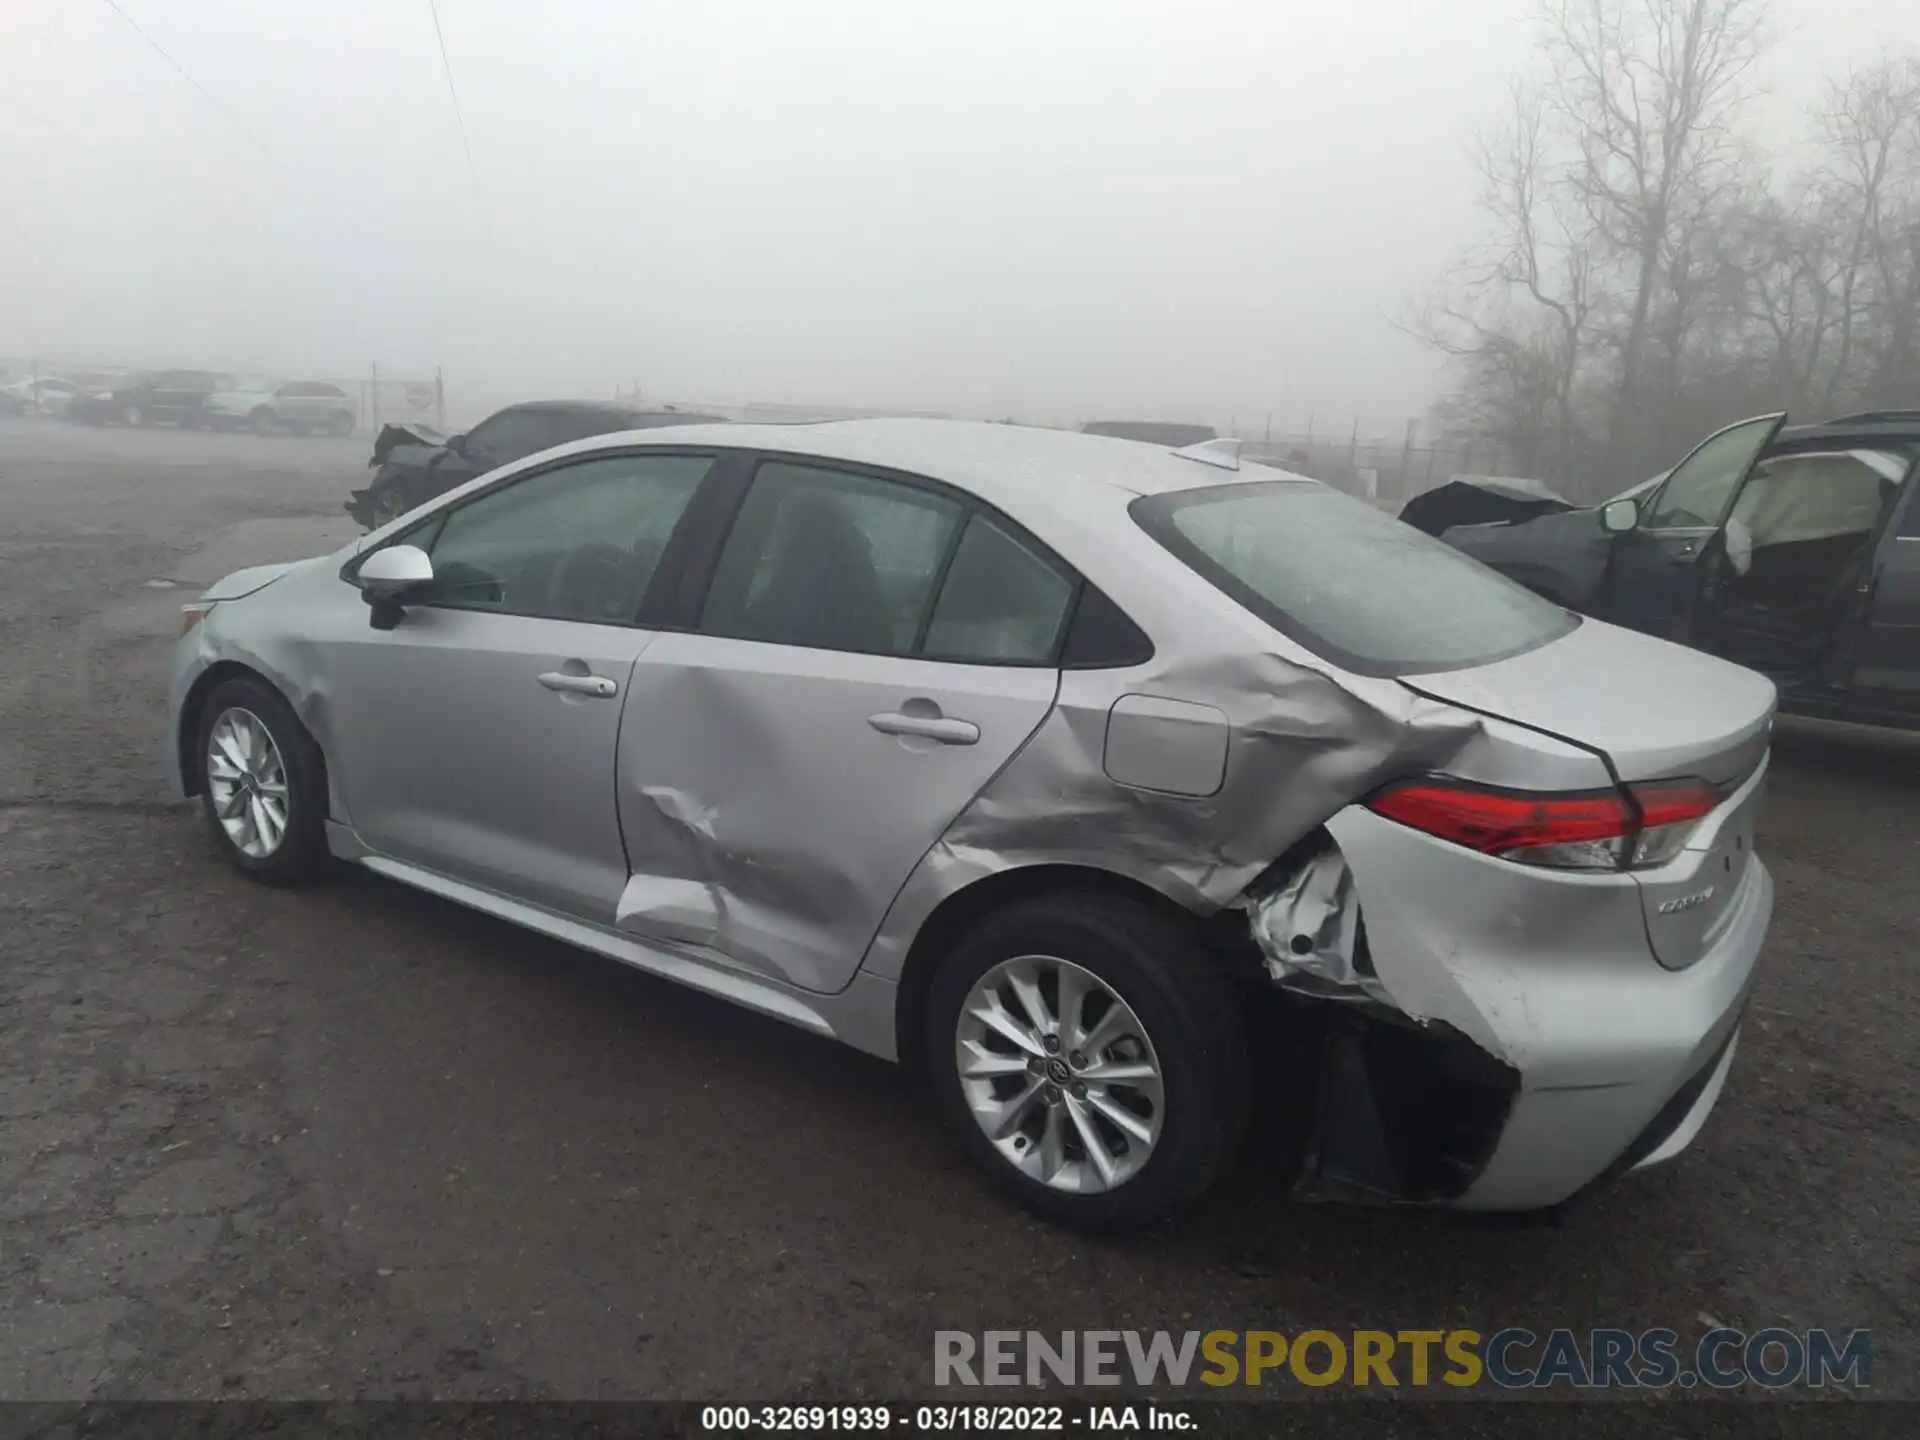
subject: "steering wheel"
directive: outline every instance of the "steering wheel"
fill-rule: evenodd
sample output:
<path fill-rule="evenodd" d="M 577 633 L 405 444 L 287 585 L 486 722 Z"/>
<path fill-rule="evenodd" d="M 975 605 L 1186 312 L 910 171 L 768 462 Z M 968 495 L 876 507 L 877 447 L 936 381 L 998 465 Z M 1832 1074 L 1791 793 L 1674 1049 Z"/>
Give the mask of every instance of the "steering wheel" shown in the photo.
<path fill-rule="evenodd" d="M 584 620 L 631 621 L 640 599 L 633 589 L 637 568 L 634 555 L 620 547 L 604 544 L 590 544 L 565 552 L 555 563 L 548 578 L 548 608 L 559 616 Z"/>

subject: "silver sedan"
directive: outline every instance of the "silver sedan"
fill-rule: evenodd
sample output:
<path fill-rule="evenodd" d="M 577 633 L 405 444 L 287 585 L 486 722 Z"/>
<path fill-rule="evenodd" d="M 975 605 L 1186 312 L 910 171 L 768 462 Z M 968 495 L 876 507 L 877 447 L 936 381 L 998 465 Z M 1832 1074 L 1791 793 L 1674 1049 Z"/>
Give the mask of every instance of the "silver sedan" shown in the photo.
<path fill-rule="evenodd" d="M 1420 533 L 1312 481 L 1240 463 L 1231 441 L 1182 449 L 1001 425 L 877 419 L 797 427 L 693 427 L 603 436 L 536 455 L 461 486 L 327 557 L 237 572 L 187 607 L 175 668 L 166 762 L 232 864 L 268 884 L 311 880 L 344 861 L 926 1071 L 963 1145 L 1017 1199 L 1056 1218 L 1097 1227 L 1140 1223 L 1195 1200 L 1230 1160 L 1255 1102 L 1309 1118 L 1300 1193 L 1485 1209 L 1545 1207 L 1686 1148 L 1724 1086 L 1774 895 L 1752 843 L 1775 697 L 1769 681 L 1715 659 L 1562 611 Z M 1278 1015 L 1307 1084 L 1256 1096 L 1251 1014 Z"/>

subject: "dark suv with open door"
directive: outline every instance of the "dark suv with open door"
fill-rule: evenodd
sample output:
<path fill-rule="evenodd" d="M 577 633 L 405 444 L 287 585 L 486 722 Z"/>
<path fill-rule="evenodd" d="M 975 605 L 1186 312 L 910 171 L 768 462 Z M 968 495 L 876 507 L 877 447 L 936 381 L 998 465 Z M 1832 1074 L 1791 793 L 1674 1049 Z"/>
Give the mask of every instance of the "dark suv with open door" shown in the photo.
<path fill-rule="evenodd" d="M 1446 542 L 1568 608 L 1700 648 L 1767 674 L 1779 685 L 1784 711 L 1920 730 L 1920 483 L 1920 409 L 1850 415 L 1820 424 L 1786 427 L 1783 412 L 1742 421 L 1707 437 L 1668 474 L 1597 507 L 1492 523 L 1456 525 L 1441 532 Z"/>

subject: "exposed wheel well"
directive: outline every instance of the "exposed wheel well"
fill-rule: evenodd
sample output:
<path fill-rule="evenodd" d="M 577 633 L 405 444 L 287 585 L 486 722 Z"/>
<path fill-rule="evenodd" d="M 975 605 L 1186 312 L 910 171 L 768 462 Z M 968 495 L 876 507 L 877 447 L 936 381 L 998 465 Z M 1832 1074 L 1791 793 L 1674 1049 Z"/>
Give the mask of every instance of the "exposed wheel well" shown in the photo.
<path fill-rule="evenodd" d="M 175 737 L 183 789 L 188 796 L 199 794 L 197 742 L 201 716 L 206 700 L 218 686 L 230 680 L 245 679 L 262 685 L 286 698 L 266 676 L 248 666 L 232 661 L 220 661 L 211 666 L 195 680 L 181 706 L 179 730 Z M 326 778 L 325 757 L 315 745 L 324 782 Z"/>
<path fill-rule="evenodd" d="M 1127 898 L 1157 910 L 1192 932 L 1198 944 L 1208 945 L 1205 922 L 1143 883 L 1112 872 L 1068 864 L 1025 866 L 988 876 L 947 897 L 922 924 L 910 948 L 899 978 L 895 1016 L 897 1050 L 901 1065 L 918 1070 L 928 991 L 940 961 L 979 918 L 1008 904 L 1042 895 L 1066 893 L 1100 893 Z"/>

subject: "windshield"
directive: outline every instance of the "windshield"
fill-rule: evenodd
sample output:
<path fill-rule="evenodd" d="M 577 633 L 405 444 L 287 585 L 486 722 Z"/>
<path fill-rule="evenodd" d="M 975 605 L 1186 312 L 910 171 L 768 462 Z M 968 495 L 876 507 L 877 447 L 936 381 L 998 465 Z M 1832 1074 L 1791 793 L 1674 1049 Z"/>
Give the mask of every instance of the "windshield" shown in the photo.
<path fill-rule="evenodd" d="M 1622 499 L 1638 499 L 1662 483 L 1672 471 L 1664 471 L 1625 490 L 1601 503 L 1610 504 Z"/>
<path fill-rule="evenodd" d="M 1133 502 L 1132 513 L 1145 530 L 1184 562 L 1255 615 L 1323 657 L 1361 674 L 1396 675 L 1465 668 L 1506 658 L 1554 640 L 1578 626 L 1579 619 L 1432 537 L 1324 486 L 1291 481 L 1223 486 L 1151 497 Z"/>

